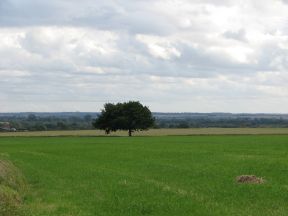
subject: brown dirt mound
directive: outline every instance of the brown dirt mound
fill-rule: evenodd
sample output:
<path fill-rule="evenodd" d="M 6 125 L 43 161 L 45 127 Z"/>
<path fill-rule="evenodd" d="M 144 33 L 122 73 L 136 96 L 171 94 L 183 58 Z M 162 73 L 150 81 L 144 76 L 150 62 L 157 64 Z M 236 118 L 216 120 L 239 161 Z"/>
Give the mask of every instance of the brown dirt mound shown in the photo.
<path fill-rule="evenodd" d="M 264 179 L 262 177 L 258 177 L 254 175 L 242 175 L 237 177 L 236 176 L 236 181 L 239 183 L 258 184 L 262 184 L 264 183 Z"/>

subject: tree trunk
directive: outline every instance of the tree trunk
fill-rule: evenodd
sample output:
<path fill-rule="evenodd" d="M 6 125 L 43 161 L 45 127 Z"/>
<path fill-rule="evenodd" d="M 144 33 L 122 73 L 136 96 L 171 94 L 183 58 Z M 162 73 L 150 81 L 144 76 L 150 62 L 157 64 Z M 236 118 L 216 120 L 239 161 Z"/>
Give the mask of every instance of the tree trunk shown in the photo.
<path fill-rule="evenodd" d="M 132 130 L 130 128 L 128 131 L 129 137 L 133 136 L 132 135 Z"/>

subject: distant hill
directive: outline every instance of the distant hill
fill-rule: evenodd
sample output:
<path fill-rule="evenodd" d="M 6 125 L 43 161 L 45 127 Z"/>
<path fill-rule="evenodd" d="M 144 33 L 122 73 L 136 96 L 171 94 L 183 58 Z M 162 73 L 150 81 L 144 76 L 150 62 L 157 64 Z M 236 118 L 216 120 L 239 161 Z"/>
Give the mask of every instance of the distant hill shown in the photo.
<path fill-rule="evenodd" d="M 185 112 L 181 113 L 177 112 L 173 113 L 155 112 L 153 112 L 153 115 L 157 118 L 175 118 L 179 119 L 188 118 L 201 118 L 220 119 L 218 118 L 225 119 L 229 119 L 246 118 L 253 119 L 257 118 L 274 119 L 288 119 L 288 113 L 286 114 L 276 114 L 270 113 L 272 114 L 262 113 L 223 113 L 219 112 L 211 113 L 195 113 Z M 37 116 L 40 117 L 52 117 L 50 116 L 59 117 L 83 117 L 87 115 L 93 116 L 97 116 L 100 112 L 20 112 L 18 113 L 0 113 L 0 117 L 27 117 L 32 114 Z"/>
<path fill-rule="evenodd" d="M 155 128 L 187 128 L 222 127 L 228 128 L 246 127 L 288 127 L 288 114 L 273 114 L 258 113 L 254 114 L 248 113 L 236 113 L 238 114 L 230 113 L 170 113 L 154 112 L 153 115 L 156 120 Z M 0 122 L 9 122 L 10 126 L 19 130 L 61 130 L 78 130 L 93 129 L 92 124 L 93 119 L 97 118 L 99 112 L 43 112 L 41 113 L 25 112 L 23 113 L 0 113 Z"/>

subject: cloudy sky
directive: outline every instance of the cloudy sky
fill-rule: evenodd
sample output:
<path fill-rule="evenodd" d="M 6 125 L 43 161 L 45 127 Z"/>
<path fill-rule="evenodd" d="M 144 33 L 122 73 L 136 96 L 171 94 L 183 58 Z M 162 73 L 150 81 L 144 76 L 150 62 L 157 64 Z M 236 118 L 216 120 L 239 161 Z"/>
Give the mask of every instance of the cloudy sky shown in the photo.
<path fill-rule="evenodd" d="M 0 112 L 35 111 L 99 111 L 104 103 L 133 100 L 138 100 L 150 107 L 152 111 L 175 112 L 261 112 L 288 113 L 288 0 L 148 0 L 51 0 L 47 1 L 37 0 L 0 0 Z"/>

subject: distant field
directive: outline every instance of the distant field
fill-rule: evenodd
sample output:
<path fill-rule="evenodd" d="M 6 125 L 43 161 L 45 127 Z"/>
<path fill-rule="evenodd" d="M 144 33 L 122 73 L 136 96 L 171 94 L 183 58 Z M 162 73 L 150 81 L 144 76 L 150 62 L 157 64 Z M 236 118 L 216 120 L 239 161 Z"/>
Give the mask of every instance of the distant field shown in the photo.
<path fill-rule="evenodd" d="M 207 216 L 243 216 L 249 215 L 258 216 L 275 216 L 288 215 L 288 135 L 272 136 L 266 135 L 256 136 L 173 136 L 151 137 L 8 137 L 0 137 L 0 155 L 11 160 L 23 173 L 26 177 L 29 187 L 24 204 L 28 216 L 136 216 L 140 215 L 167 216 Z M 235 182 L 235 177 L 243 174 L 253 174 L 265 178 L 265 183 L 261 185 L 240 185 Z"/>
<path fill-rule="evenodd" d="M 190 128 L 188 129 L 153 129 L 146 131 L 135 132 L 132 136 L 151 136 L 184 135 L 258 135 L 265 134 L 269 135 L 276 134 L 276 135 L 287 134 L 288 136 L 288 128 Z M 103 131 L 97 130 L 77 130 L 75 131 L 52 131 L 30 132 L 11 132 L 7 133 L 0 132 L 0 137 L 11 136 L 26 136 L 28 137 L 39 136 L 85 136 L 83 137 L 92 136 L 107 136 Z M 115 133 L 112 133 L 108 136 L 127 136 L 127 131 L 120 131 Z"/>

